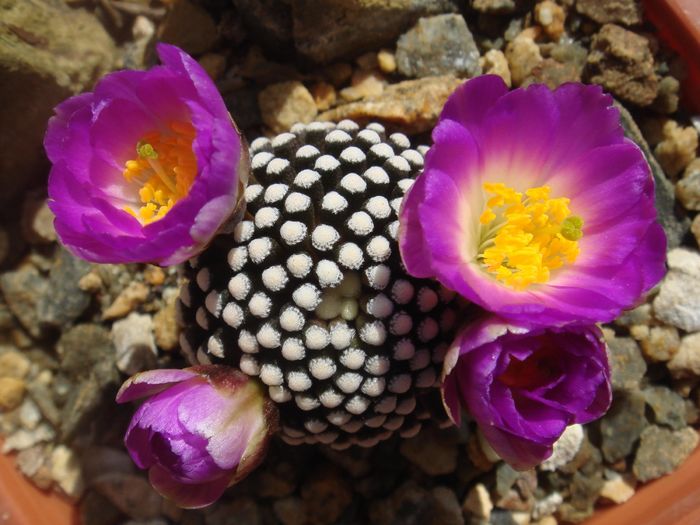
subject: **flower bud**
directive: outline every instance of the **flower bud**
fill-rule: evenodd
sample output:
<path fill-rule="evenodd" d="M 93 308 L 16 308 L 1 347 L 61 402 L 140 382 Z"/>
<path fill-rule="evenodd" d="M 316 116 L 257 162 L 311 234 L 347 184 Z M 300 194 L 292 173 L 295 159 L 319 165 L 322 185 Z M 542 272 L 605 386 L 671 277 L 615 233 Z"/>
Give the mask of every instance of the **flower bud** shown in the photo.
<path fill-rule="evenodd" d="M 258 383 L 236 369 L 218 365 L 210 365 L 178 370 L 170 369 L 154 370 L 136 374 L 124 383 L 117 395 L 117 402 L 122 403 L 145 397 L 147 398 L 134 414 L 125 436 L 125 444 L 134 462 L 142 469 L 148 469 L 150 482 L 159 493 L 184 508 L 198 508 L 211 504 L 219 498 L 226 488 L 242 479 L 258 465 L 265 455 L 269 438 L 277 429 L 277 411 Z"/>

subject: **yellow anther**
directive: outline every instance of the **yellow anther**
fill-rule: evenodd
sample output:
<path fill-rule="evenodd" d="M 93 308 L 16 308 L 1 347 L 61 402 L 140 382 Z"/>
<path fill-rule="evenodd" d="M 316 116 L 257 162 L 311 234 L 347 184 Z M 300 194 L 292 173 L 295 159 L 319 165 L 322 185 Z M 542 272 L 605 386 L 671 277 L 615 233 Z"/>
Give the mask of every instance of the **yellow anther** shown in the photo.
<path fill-rule="evenodd" d="M 197 161 L 192 148 L 192 143 L 195 136 L 195 128 L 188 122 L 171 122 L 167 132 L 155 131 L 144 134 L 136 146 L 137 157 L 126 161 L 124 165 L 123 177 L 129 183 L 135 186 L 133 195 L 139 199 L 141 206 L 127 206 L 123 209 L 144 224 L 148 224 L 165 216 L 175 203 L 187 195 L 197 175 Z M 138 207 L 138 212 L 133 211 Z"/>
<path fill-rule="evenodd" d="M 501 183 L 485 183 L 484 190 L 490 195 L 486 207 L 479 219 L 483 226 L 479 257 L 486 270 L 506 286 L 518 290 L 523 290 L 532 284 L 548 282 L 552 271 L 575 261 L 579 253 L 578 241 L 582 236 L 583 219 L 570 213 L 568 197 L 550 199 L 551 189 L 547 186 L 530 188 L 523 194 Z"/>

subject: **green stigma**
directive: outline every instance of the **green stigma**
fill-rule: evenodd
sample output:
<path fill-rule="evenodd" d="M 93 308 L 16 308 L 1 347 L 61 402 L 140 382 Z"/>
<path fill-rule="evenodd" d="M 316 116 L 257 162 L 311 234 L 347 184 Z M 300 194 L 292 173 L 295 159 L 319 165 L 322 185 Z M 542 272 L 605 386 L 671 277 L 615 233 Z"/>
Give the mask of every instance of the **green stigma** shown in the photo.
<path fill-rule="evenodd" d="M 139 142 L 136 147 L 137 153 L 141 158 L 152 159 L 157 159 L 158 155 L 156 151 L 152 145 L 146 142 Z"/>
<path fill-rule="evenodd" d="M 560 234 L 566 239 L 572 241 L 576 241 L 580 239 L 583 234 L 582 230 L 583 222 L 582 218 L 578 216 L 572 216 L 565 218 L 561 225 L 561 229 Z"/>

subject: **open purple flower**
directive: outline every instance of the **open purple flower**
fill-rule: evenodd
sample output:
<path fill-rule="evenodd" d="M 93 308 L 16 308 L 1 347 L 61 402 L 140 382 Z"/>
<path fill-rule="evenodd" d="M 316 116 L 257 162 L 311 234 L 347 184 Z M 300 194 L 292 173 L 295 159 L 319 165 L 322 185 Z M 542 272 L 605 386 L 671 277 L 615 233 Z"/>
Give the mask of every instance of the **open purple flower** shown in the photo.
<path fill-rule="evenodd" d="M 95 87 L 94 91 L 73 97 L 59 104 L 49 122 L 44 144 L 48 156 L 53 164 L 49 178 L 49 205 L 55 215 L 55 228 L 62 242 L 76 255 L 93 262 L 150 262 L 166 265 L 182 262 L 202 249 L 236 208 L 239 182 L 246 177 L 241 167 L 246 155 L 242 141 L 213 82 L 195 60 L 174 46 L 161 44 L 156 48 L 163 64 L 146 71 L 119 71 L 106 76 Z"/>
<path fill-rule="evenodd" d="M 526 469 L 538 464 L 551 455 L 553 445 L 569 424 L 589 422 L 602 416 L 611 404 L 610 372 L 602 333 L 595 325 L 558 328 L 533 327 L 522 324 L 512 324 L 494 315 L 467 326 L 458 336 L 446 356 L 443 369 L 443 398 L 451 418 L 458 423 L 462 404 L 474 418 L 487 441 L 501 457 L 515 468 Z"/>
<path fill-rule="evenodd" d="M 149 397 L 134 414 L 125 437 L 125 443 L 134 462 L 142 469 L 148 469 L 150 482 L 159 493 L 185 508 L 199 508 L 210 504 L 217 500 L 228 486 L 240 480 L 256 467 L 264 457 L 270 435 L 277 429 L 277 412 L 271 401 L 266 398 L 260 385 L 241 372 L 225 366 L 209 365 L 180 370 L 167 369 L 147 371 L 136 375 L 125 382 L 117 395 L 117 402 L 122 403 L 145 397 Z"/>
<path fill-rule="evenodd" d="M 510 92 L 498 76 L 484 76 L 467 81 L 449 99 L 432 134 L 434 143 L 426 158 L 424 172 L 417 179 L 403 203 L 399 239 L 402 257 L 410 274 L 420 277 L 435 277 L 443 284 L 488 310 L 510 319 L 541 324 L 587 323 L 611 320 L 660 280 L 664 272 L 665 237 L 655 218 L 653 178 L 641 150 L 624 136 L 612 98 L 595 86 L 568 83 L 553 91 L 540 84 Z"/>

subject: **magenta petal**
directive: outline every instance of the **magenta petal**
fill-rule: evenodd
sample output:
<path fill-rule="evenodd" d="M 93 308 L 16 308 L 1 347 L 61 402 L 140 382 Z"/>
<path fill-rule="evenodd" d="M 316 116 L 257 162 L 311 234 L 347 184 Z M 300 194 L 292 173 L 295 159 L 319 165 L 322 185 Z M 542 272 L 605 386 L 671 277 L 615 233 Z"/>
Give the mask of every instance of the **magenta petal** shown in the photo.
<path fill-rule="evenodd" d="M 183 369 L 159 369 L 139 373 L 129 378 L 121 387 L 116 397 L 117 403 L 124 403 L 144 397 L 153 395 L 164 390 L 172 385 L 197 376 L 197 374 L 189 370 Z"/>
<path fill-rule="evenodd" d="M 514 468 L 520 470 L 527 470 L 541 463 L 552 454 L 553 444 L 543 445 L 494 427 L 486 426 L 480 428 L 482 433 L 493 449 L 510 465 Z"/>
<path fill-rule="evenodd" d="M 425 158 L 424 171 L 406 198 L 399 217 L 400 250 L 409 273 L 422 277 L 435 277 L 440 283 L 486 310 L 519 323 L 561 326 L 571 323 L 584 324 L 610 320 L 631 306 L 663 276 L 663 241 L 654 210 L 653 179 L 641 150 L 625 138 L 611 97 L 602 93 L 599 87 L 568 83 L 553 92 L 541 84 L 508 92 L 500 79 L 481 77 L 467 81 L 449 99 L 433 132 L 434 143 Z M 546 281 L 517 289 L 505 283 L 483 263 L 484 250 L 494 242 L 498 229 L 502 227 L 504 210 L 495 205 L 495 219 L 481 219 L 490 198 L 484 184 L 502 184 L 519 192 L 545 185 L 550 188 L 552 198 L 568 198 L 571 215 L 582 217 L 583 225 L 577 258 L 551 270 Z M 537 234 L 528 243 L 541 252 Z M 503 263 L 515 260 L 504 252 Z"/>
<path fill-rule="evenodd" d="M 202 483 L 186 483 L 179 481 L 172 476 L 164 469 L 155 464 L 149 471 L 149 480 L 158 493 L 176 503 L 179 507 L 187 509 L 195 509 L 205 507 L 213 503 L 219 499 L 230 483 L 230 479 L 225 475 L 208 482 Z"/>

